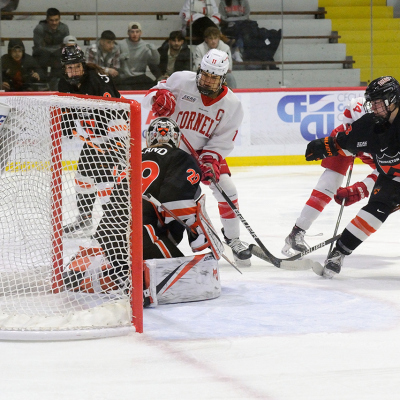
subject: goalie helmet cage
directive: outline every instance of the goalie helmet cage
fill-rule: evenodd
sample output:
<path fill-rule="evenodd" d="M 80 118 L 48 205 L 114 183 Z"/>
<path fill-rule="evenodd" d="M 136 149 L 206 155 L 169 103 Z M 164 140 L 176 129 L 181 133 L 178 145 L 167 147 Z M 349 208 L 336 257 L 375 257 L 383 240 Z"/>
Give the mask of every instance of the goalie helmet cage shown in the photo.
<path fill-rule="evenodd" d="M 114 336 L 143 331 L 142 217 L 141 200 L 141 107 L 135 100 L 111 99 L 93 96 L 61 95 L 1 96 L 0 101 L 10 106 L 10 111 L 0 133 L 0 340 L 57 340 L 80 339 Z M 115 226 L 111 226 L 112 218 L 107 219 L 110 236 L 105 239 L 118 254 L 118 260 L 125 268 L 115 269 L 93 236 L 105 210 L 107 195 L 109 199 L 120 200 Z M 63 234 L 63 226 L 74 221 L 78 215 L 77 198 L 79 190 L 89 192 L 96 198 L 92 214 L 93 228 L 70 235 Z M 105 149 L 108 158 L 101 158 L 99 162 L 86 163 L 92 168 L 89 174 L 93 179 L 78 174 L 76 168 L 83 146 L 90 146 L 103 154 Z M 113 229 L 117 229 L 120 235 L 116 241 Z M 71 140 L 66 134 L 77 136 Z M 110 168 L 104 168 L 105 159 Z M 77 254 L 86 254 L 78 259 Z"/>

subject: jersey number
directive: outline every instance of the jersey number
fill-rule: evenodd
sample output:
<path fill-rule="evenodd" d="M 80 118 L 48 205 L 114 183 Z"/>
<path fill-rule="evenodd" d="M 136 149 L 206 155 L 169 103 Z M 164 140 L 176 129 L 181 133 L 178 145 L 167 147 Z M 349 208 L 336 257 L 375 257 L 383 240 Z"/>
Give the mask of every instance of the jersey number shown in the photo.
<path fill-rule="evenodd" d="M 185 172 L 189 173 L 189 176 L 187 178 L 188 181 L 193 185 L 200 181 L 200 177 L 198 173 L 196 173 L 193 169 L 189 169 Z"/>
<path fill-rule="evenodd" d="M 143 161 L 142 164 L 142 193 L 143 195 L 152 183 L 159 175 L 160 169 L 159 171 L 159 166 L 156 162 L 152 161 Z"/>

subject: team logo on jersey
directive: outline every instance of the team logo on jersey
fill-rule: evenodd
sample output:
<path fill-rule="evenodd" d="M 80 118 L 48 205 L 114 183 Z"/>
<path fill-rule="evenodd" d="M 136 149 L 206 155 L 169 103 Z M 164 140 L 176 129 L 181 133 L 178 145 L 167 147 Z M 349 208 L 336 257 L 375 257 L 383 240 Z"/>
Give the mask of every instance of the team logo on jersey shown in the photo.
<path fill-rule="evenodd" d="M 378 194 L 381 188 L 378 188 L 374 189 L 373 193 L 374 195 Z"/>
<path fill-rule="evenodd" d="M 357 147 L 363 147 L 367 146 L 367 141 L 362 141 L 364 142 L 357 142 Z"/>
<path fill-rule="evenodd" d="M 182 100 L 188 101 L 192 103 L 196 102 L 197 98 L 189 95 L 184 95 L 182 98 Z"/>

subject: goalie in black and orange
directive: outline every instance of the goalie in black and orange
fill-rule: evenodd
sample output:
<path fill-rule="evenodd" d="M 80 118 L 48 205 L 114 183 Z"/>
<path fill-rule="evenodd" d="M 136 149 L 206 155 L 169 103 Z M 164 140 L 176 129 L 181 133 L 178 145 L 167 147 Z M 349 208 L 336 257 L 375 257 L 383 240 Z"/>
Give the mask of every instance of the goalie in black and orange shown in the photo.
<path fill-rule="evenodd" d="M 146 134 L 147 147 L 142 150 L 142 194 L 152 194 L 162 205 L 190 227 L 193 234 L 189 234 L 189 242 L 194 253 L 210 248 L 213 252 L 194 256 L 185 257 L 178 247 L 184 236 L 185 227 L 162 208 L 157 207 L 147 201 L 143 200 L 143 259 L 149 261 L 145 263 L 145 296 L 148 304 L 156 305 L 158 296 L 161 303 L 200 300 L 216 297 L 220 294 L 220 287 L 217 261 L 222 253 L 223 247 L 205 212 L 204 196 L 200 196 L 200 181 L 201 171 L 193 157 L 178 148 L 181 136 L 179 128 L 173 120 L 164 117 L 154 120 L 150 125 Z M 113 190 L 109 203 L 103 206 L 103 216 L 96 230 L 94 237 L 98 244 L 93 250 L 82 249 L 66 268 L 64 274 L 64 282 L 68 290 L 91 291 L 99 290 L 105 292 L 119 288 L 126 288 L 126 283 L 129 272 L 129 255 L 128 230 L 129 218 L 128 183 L 122 170 Z M 97 270 L 99 278 L 90 284 L 89 277 L 93 278 L 93 263 L 97 257 L 98 261 L 103 256 L 103 262 L 98 262 Z M 184 276 L 185 282 L 182 286 L 180 279 Z"/>

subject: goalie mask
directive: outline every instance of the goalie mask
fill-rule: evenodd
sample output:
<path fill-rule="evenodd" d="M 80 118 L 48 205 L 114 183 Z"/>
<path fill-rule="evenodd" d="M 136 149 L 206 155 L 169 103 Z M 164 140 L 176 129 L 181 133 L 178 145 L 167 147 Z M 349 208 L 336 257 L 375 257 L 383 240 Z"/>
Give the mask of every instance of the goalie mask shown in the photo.
<path fill-rule="evenodd" d="M 226 52 L 216 49 L 211 49 L 202 59 L 201 63 L 197 72 L 196 81 L 197 87 L 200 93 L 207 96 L 211 96 L 219 93 L 226 79 L 226 75 L 229 68 L 229 59 Z"/>
<path fill-rule="evenodd" d="M 364 95 L 365 99 L 364 108 L 367 113 L 373 113 L 373 119 L 376 124 L 383 124 L 389 120 L 392 112 L 399 107 L 400 99 L 400 86 L 397 80 L 390 76 L 383 76 L 372 81 L 367 88 Z M 390 109 L 392 104 L 396 104 L 394 108 Z"/>
<path fill-rule="evenodd" d="M 180 143 L 181 137 L 181 132 L 176 122 L 169 118 L 165 117 L 161 117 L 154 120 L 149 126 L 146 132 L 146 143 L 147 147 L 158 145 L 162 145 L 166 144 L 172 147 L 178 148 Z"/>
<path fill-rule="evenodd" d="M 70 46 L 65 46 L 62 51 L 61 58 L 61 64 L 64 70 L 65 78 L 70 85 L 76 85 L 80 83 L 86 71 L 86 61 L 84 53 L 78 45 L 74 45 Z"/>

